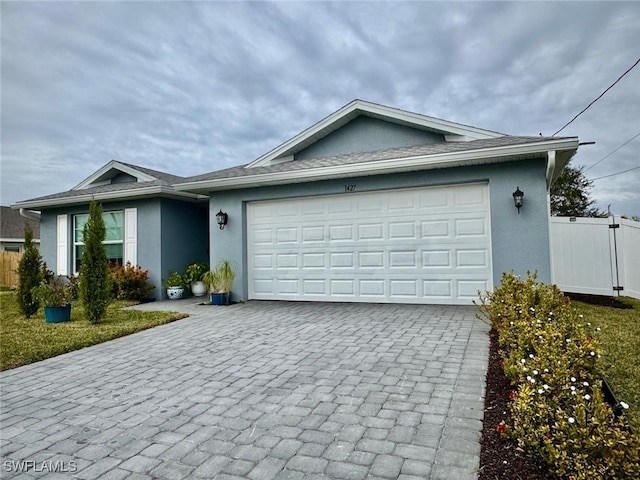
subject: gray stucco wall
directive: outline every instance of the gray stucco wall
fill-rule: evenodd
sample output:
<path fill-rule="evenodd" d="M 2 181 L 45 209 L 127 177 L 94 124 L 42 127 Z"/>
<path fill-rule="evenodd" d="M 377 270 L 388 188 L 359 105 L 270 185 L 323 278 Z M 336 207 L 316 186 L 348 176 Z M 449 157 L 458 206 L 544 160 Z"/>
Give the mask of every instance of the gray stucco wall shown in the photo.
<path fill-rule="evenodd" d="M 185 266 L 195 260 L 208 260 L 208 229 L 206 204 L 197 204 L 167 199 L 148 199 L 125 202 L 106 202 L 102 204 L 103 211 L 120 210 L 127 208 L 137 208 L 137 264 L 149 271 L 149 278 L 156 288 L 151 294 L 157 298 L 167 298 L 162 288 L 162 278 L 167 278 L 171 268 L 182 272 Z M 73 222 L 72 215 L 88 213 L 88 204 L 61 208 L 42 210 L 41 221 L 41 253 L 50 270 L 55 270 L 57 263 L 56 231 L 57 227 L 57 215 L 68 214 L 68 259 L 67 272 L 73 272 L 73 245 L 72 234 Z"/>
<path fill-rule="evenodd" d="M 295 154 L 295 160 L 323 157 L 358 152 L 362 152 L 393 148 L 445 142 L 444 137 L 441 135 L 364 116 L 360 116 L 307 148 Z"/>
<path fill-rule="evenodd" d="M 551 282 L 549 246 L 548 215 L 545 173 L 546 160 L 542 159 L 479 166 L 426 171 L 389 175 L 371 176 L 315 182 L 212 193 L 210 200 L 211 246 L 211 260 L 212 264 L 223 258 L 236 262 L 240 268 L 233 289 L 233 300 L 247 300 L 246 255 L 247 228 L 246 223 L 246 203 L 253 201 L 336 194 L 344 194 L 345 184 L 355 184 L 357 192 L 487 181 L 489 185 L 493 271 L 494 287 L 499 284 L 502 273 L 511 271 L 523 276 L 528 270 L 537 271 L 539 280 L 543 282 Z M 525 194 L 524 205 L 519 214 L 514 206 L 512 194 L 518 186 Z M 216 227 L 215 216 L 219 209 L 229 214 L 228 224 L 222 232 Z"/>

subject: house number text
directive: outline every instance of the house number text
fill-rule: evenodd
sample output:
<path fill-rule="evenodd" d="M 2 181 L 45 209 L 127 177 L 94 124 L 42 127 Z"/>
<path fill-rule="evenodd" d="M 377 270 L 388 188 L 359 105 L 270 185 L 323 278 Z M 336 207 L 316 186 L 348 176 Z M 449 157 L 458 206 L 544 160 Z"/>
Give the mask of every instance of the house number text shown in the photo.
<path fill-rule="evenodd" d="M 356 185 L 354 184 L 350 184 L 352 185 L 346 185 L 344 186 L 345 192 L 354 192 L 356 189 Z"/>

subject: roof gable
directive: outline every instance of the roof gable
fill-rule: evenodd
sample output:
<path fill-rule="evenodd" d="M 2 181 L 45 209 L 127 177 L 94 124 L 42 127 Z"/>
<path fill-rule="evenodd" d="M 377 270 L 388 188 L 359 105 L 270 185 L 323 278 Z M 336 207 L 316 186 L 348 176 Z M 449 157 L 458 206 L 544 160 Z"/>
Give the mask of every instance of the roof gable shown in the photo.
<path fill-rule="evenodd" d="M 360 100 L 354 100 L 348 104 L 279 146 L 268 152 L 245 167 L 250 168 L 266 166 L 294 160 L 296 154 L 316 143 L 360 116 L 364 116 L 444 136 L 445 141 L 454 142 L 478 140 L 502 137 L 503 134 L 443 120 Z"/>
<path fill-rule="evenodd" d="M 86 178 L 70 190 L 87 190 L 85 189 L 116 183 L 126 183 L 133 182 L 137 183 L 144 182 L 150 182 L 160 179 L 156 176 L 152 175 L 148 172 L 144 172 L 136 166 L 111 160 L 110 162 Z"/>

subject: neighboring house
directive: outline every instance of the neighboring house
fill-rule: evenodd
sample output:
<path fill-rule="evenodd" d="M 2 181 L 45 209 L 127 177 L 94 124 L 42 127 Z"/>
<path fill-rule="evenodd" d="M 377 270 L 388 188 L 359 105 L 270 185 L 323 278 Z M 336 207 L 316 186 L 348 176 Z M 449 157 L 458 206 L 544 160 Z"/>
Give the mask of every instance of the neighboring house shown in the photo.
<path fill-rule="evenodd" d="M 29 208 L 41 211 L 41 255 L 50 268 L 60 275 L 77 274 L 83 249 L 83 228 L 88 216 L 89 202 L 94 199 L 102 204 L 106 231 L 105 247 L 109 261 L 124 265 L 129 262 L 149 270 L 150 279 L 157 289 L 151 294 L 159 298 L 165 296 L 161 289 L 162 279 L 168 278 L 170 269 L 182 271 L 186 265 L 196 260 L 208 260 L 208 224 L 207 197 L 193 193 L 176 191 L 171 185 L 185 178 L 117 161 L 111 161 L 69 191 L 16 203 L 12 208 Z"/>
<path fill-rule="evenodd" d="M 187 178 L 165 176 L 164 194 L 177 203 L 184 217 L 201 218 L 199 200 L 208 197 L 208 245 L 206 231 L 190 236 L 192 243 L 180 247 L 174 239 L 165 239 L 158 230 L 176 231 L 176 217 L 141 215 L 142 203 L 167 201 L 156 191 L 147 190 L 145 198 L 135 198 L 145 179 L 124 190 L 113 170 L 126 165 L 128 175 L 153 171 L 113 161 L 70 192 L 22 202 L 14 205 L 43 211 L 43 253 L 71 269 L 72 215 L 85 212 L 88 199 L 93 195 L 108 208 L 107 200 L 127 218 L 128 209 L 137 208 L 138 235 L 131 238 L 138 247 L 156 242 L 160 256 L 186 248 L 185 262 L 208 246 L 212 264 L 225 257 L 237 265 L 238 273 L 233 290 L 234 299 L 470 304 L 480 291 L 489 290 L 499 283 L 502 272 L 537 271 L 540 281 L 551 282 L 549 235 L 549 187 L 578 149 L 578 138 L 511 136 L 366 102 L 357 99 L 247 165 Z M 139 254 L 137 263 L 167 273 L 166 263 L 155 261 L 142 262 Z M 513 192 L 519 187 L 525 194 L 523 208 L 515 209 Z M 220 210 L 229 216 L 224 229 L 219 229 L 214 218 Z M 54 245 L 56 229 L 67 233 Z M 101 188 L 95 184 L 111 177 L 111 184 Z M 108 195 L 94 190 L 109 187 Z"/>
<path fill-rule="evenodd" d="M 25 231 L 25 223 L 31 227 L 33 234 L 33 241 L 36 247 L 39 247 L 40 239 L 40 226 L 39 215 L 34 212 L 21 212 L 6 206 L 0 206 L 0 250 L 5 251 L 22 253 L 24 251 Z"/>

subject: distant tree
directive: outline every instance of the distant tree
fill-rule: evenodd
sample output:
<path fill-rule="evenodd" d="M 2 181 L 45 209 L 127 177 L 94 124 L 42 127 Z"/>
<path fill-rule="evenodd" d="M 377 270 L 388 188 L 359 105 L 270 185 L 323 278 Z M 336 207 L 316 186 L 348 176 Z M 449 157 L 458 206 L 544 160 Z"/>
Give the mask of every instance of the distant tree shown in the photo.
<path fill-rule="evenodd" d="M 595 204 L 595 200 L 591 198 L 589 190 L 593 187 L 593 182 L 585 177 L 583 172 L 584 166 L 574 167 L 567 165 L 563 170 L 552 186 L 550 191 L 551 203 L 551 215 L 556 216 L 596 217 L 604 215 L 598 208 L 593 206 Z"/>
<path fill-rule="evenodd" d="M 39 285 L 42 279 L 42 259 L 40 254 L 33 242 L 33 232 L 29 224 L 25 223 L 24 233 L 25 235 L 24 250 L 23 255 L 19 262 L 17 270 L 19 279 L 18 294 L 18 305 L 23 314 L 28 318 L 37 312 L 39 305 L 36 299 L 32 297 L 31 289 Z"/>
<path fill-rule="evenodd" d="M 86 316 L 90 323 L 96 324 L 101 320 L 110 301 L 110 288 L 108 262 L 103 242 L 106 235 L 106 229 L 102 215 L 102 207 L 96 201 L 91 201 L 88 220 L 84 227 L 83 234 L 85 248 L 81 258 L 80 277 L 80 296 Z"/>

